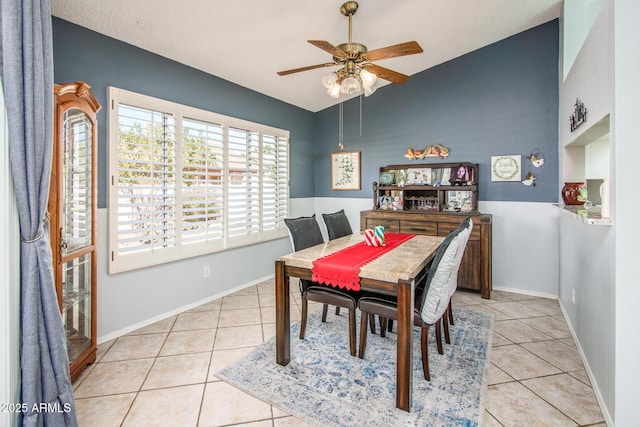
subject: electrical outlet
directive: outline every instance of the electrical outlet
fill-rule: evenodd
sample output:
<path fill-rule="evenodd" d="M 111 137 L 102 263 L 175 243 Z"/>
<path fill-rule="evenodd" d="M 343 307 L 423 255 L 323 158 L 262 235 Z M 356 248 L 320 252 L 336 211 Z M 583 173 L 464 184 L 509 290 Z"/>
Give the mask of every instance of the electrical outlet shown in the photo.
<path fill-rule="evenodd" d="M 575 288 L 572 288 L 572 298 L 571 296 L 572 304 L 574 304 L 575 306 L 576 302 L 576 293 Z"/>
<path fill-rule="evenodd" d="M 203 277 L 205 277 L 205 278 L 210 276 L 210 267 L 209 265 L 205 265 L 203 269 Z"/>

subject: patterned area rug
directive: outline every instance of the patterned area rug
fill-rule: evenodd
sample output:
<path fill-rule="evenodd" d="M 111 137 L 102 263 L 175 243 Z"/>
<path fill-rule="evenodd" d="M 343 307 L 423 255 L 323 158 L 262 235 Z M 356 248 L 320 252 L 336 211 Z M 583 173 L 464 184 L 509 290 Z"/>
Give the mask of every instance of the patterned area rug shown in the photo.
<path fill-rule="evenodd" d="M 420 330 L 414 327 L 414 351 L 413 400 L 411 413 L 395 408 L 396 356 L 396 333 L 388 333 L 385 338 L 369 333 L 364 360 L 350 356 L 346 310 L 338 316 L 330 313 L 325 324 L 320 322 L 320 312 L 309 314 L 305 340 L 299 340 L 299 322 L 291 327 L 291 361 L 286 367 L 275 363 L 275 338 L 268 340 L 241 360 L 217 373 L 217 377 L 254 396 L 310 423 L 321 426 L 479 426 L 484 411 L 483 402 L 494 321 L 493 315 L 461 308 L 454 308 L 455 325 L 450 328 L 451 345 L 444 344 L 444 355 L 438 355 L 434 335 L 431 329 L 429 347 L 431 382 L 425 381 L 423 377 L 420 348 Z"/>

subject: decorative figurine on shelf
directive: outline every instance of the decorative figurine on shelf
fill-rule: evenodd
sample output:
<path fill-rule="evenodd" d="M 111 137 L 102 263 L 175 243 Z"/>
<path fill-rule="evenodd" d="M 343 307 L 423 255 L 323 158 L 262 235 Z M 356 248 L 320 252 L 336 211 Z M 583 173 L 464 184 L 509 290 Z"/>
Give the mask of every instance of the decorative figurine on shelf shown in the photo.
<path fill-rule="evenodd" d="M 380 197 L 380 209 L 384 210 L 388 210 L 391 209 L 391 199 L 389 196 L 385 195 L 384 195 Z"/>
<path fill-rule="evenodd" d="M 463 199 L 460 209 L 461 212 L 467 213 L 472 211 L 472 203 L 470 198 L 467 198 Z"/>

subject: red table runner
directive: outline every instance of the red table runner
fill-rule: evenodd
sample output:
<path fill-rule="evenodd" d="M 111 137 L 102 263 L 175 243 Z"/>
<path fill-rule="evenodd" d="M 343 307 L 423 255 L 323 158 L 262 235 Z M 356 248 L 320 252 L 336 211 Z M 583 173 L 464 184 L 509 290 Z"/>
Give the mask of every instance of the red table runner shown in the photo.
<path fill-rule="evenodd" d="M 353 245 L 334 253 L 318 259 L 313 262 L 312 275 L 312 280 L 315 282 L 349 290 L 360 291 L 360 280 L 359 275 L 361 266 L 362 266 L 410 239 L 415 236 L 412 234 L 390 233 L 385 233 L 385 246 L 376 247 L 367 245 L 363 242 Z"/>

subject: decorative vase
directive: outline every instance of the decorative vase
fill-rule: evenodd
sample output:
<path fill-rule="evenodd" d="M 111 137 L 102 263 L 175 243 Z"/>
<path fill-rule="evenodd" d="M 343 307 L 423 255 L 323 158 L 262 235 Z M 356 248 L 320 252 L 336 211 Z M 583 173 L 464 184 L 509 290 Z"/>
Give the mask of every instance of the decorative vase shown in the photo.
<path fill-rule="evenodd" d="M 584 204 L 587 200 L 588 195 L 586 187 L 583 182 L 566 182 L 563 187 L 561 191 L 561 195 L 565 205 L 580 205 Z"/>
<path fill-rule="evenodd" d="M 601 216 L 605 218 L 610 218 L 610 190 L 609 181 L 605 179 L 600 187 L 601 205 Z"/>

